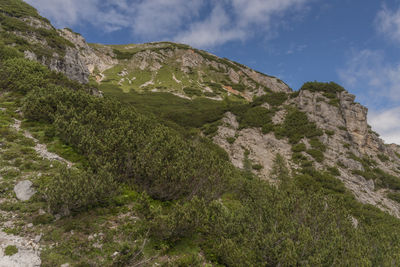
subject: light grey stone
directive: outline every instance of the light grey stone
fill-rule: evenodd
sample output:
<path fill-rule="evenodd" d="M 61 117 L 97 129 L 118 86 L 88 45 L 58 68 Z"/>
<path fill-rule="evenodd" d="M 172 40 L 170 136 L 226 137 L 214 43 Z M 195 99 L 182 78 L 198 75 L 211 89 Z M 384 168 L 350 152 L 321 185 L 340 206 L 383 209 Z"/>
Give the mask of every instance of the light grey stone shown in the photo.
<path fill-rule="evenodd" d="M 24 180 L 17 183 L 18 184 L 14 187 L 14 191 L 15 193 L 17 198 L 22 201 L 28 201 L 36 192 L 37 191 L 33 188 L 32 187 L 33 183 L 32 182 L 28 180 Z"/>

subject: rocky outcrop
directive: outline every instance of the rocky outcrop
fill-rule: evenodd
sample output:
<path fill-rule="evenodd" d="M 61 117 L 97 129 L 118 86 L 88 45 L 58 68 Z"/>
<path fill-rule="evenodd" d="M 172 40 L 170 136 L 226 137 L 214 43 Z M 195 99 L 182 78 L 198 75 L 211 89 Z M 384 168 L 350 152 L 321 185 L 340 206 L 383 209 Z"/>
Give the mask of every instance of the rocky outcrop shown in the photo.
<path fill-rule="evenodd" d="M 73 46 L 66 45 L 64 50 L 61 52 L 48 44 L 45 35 L 40 34 L 40 31 L 32 31 L 28 33 L 16 31 L 11 34 L 13 34 L 25 40 L 32 45 L 41 47 L 42 50 L 46 51 L 46 55 L 41 55 L 40 57 L 30 50 L 24 51 L 25 57 L 29 59 L 38 61 L 44 65 L 48 66 L 51 70 L 64 73 L 68 77 L 73 80 L 83 83 L 88 83 L 90 73 L 82 57 L 79 49 L 71 42 Z M 21 17 L 20 20 L 28 26 L 35 29 L 43 29 L 49 32 L 53 32 L 57 35 L 57 31 L 48 21 L 30 17 Z"/>
<path fill-rule="evenodd" d="M 229 112 L 224 115 L 222 124 L 218 129 L 217 135 L 213 139 L 213 141 L 224 149 L 228 154 L 234 166 L 242 169 L 247 167 L 244 165 L 248 164 L 251 171 L 256 174 L 261 178 L 269 181 L 273 183 L 275 182 L 270 175 L 274 160 L 277 154 L 281 154 L 286 158 L 291 158 L 291 146 L 284 140 L 280 140 L 276 139 L 273 133 L 266 134 L 262 134 L 261 130 L 256 128 L 251 128 L 239 130 L 239 125 L 235 117 L 236 116 Z M 252 165 L 261 165 L 262 169 L 252 169 Z M 230 137 L 232 141 L 228 141 Z"/>
<path fill-rule="evenodd" d="M 80 52 L 76 55 L 79 59 L 79 61 L 88 71 L 84 73 L 88 76 L 96 71 L 100 72 L 100 73 L 110 68 L 118 63 L 117 59 L 113 59 L 110 55 L 113 55 L 112 49 L 108 48 L 99 49 L 99 50 L 94 49 L 88 45 L 85 39 L 79 34 L 75 33 L 68 29 L 64 29 L 59 31 L 60 35 L 75 45 L 75 49 Z"/>
<path fill-rule="evenodd" d="M 326 147 L 323 162 L 313 162 L 314 166 L 318 169 L 324 170 L 330 166 L 338 168 L 340 173 L 338 177 L 360 202 L 373 205 L 395 216 L 400 218 L 400 204 L 386 197 L 390 189 L 378 189 L 373 179 L 368 180 L 357 174 L 366 171 L 360 159 L 365 157 L 376 163 L 370 168 L 378 168 L 388 174 L 399 177 L 400 171 L 400 147 L 396 145 L 386 145 L 369 127 L 367 121 L 367 109 L 358 103 L 354 102 L 355 96 L 345 91 L 338 93 L 335 98 L 329 98 L 322 92 L 311 92 L 303 89 L 296 98 L 290 99 L 284 104 L 294 105 L 307 114 L 309 120 L 314 122 L 325 133 L 318 138 Z M 264 134 L 257 128 L 240 129 L 234 114 L 227 112 L 224 117 L 216 135 L 213 137 L 213 141 L 224 149 L 230 157 L 232 163 L 238 168 L 249 169 L 260 177 L 273 183 L 277 182 L 271 176 L 271 171 L 274 159 L 278 153 L 284 157 L 293 169 L 299 168 L 292 160 L 291 146 L 286 139 L 276 139 L 274 133 Z M 284 108 L 275 112 L 272 120 L 275 125 L 283 123 L 287 112 Z M 311 146 L 306 138 L 301 140 L 309 150 Z M 269 104 L 265 103 L 260 106 L 267 109 L 271 108 Z M 310 160 L 314 160 L 308 154 L 303 153 Z M 254 164 L 262 166 L 252 170 Z M 382 161 L 382 155 L 388 158 Z"/>
<path fill-rule="evenodd" d="M 395 170 L 400 166 L 400 158 L 396 157 L 396 145 L 385 145 L 383 141 L 370 128 L 367 121 L 367 108 L 355 102 L 355 96 L 345 91 L 338 93 L 335 100 L 326 98 L 322 92 L 311 92 L 303 89 L 293 101 L 300 109 L 306 113 L 310 120 L 315 122 L 319 128 L 330 131 L 331 135 L 324 134 L 320 139 L 327 147 L 324 164 L 332 166 L 339 165 L 340 173 L 339 177 L 343 182 L 347 188 L 351 190 L 359 201 L 363 203 L 374 205 L 400 218 L 400 204 L 387 198 L 387 192 L 384 190 L 376 190 L 373 180 L 367 180 L 362 176 L 354 174 L 354 171 L 364 171 L 363 165 L 358 161 L 352 159 L 350 155 L 355 155 L 360 158 L 367 157 L 376 162 L 376 167 L 393 176 L 400 176 Z M 379 158 L 384 154 L 389 159 L 384 162 Z M 323 164 L 319 167 L 323 168 Z"/>
<path fill-rule="evenodd" d="M 292 91 L 289 86 L 282 81 L 280 79 L 263 74 L 260 73 L 248 68 L 243 68 L 242 71 L 252 79 L 258 83 L 263 85 L 275 92 L 284 92 L 289 93 Z"/>
<path fill-rule="evenodd" d="M 48 61 L 49 60 L 43 60 L 42 63 L 47 64 L 50 69 L 57 72 L 61 72 L 65 74 L 69 78 L 73 80 L 77 81 L 81 83 L 89 83 L 89 77 L 90 73 L 81 56 L 79 52 L 76 48 L 67 47 L 65 55 L 62 59 L 56 55 Z"/>
<path fill-rule="evenodd" d="M 21 200 L 22 201 L 27 201 L 37 192 L 32 188 L 33 184 L 32 182 L 28 180 L 24 180 L 17 183 L 14 188 L 14 191 L 16 195 L 17 199 Z"/>

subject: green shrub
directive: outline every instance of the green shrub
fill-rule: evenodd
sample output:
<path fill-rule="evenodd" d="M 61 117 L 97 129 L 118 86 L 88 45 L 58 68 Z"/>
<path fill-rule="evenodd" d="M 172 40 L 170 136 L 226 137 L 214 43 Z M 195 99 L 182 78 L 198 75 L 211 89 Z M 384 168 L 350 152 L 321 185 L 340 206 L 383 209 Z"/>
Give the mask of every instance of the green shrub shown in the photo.
<path fill-rule="evenodd" d="M 204 92 L 204 96 L 209 97 L 214 97 L 218 95 L 214 92 Z"/>
<path fill-rule="evenodd" d="M 377 156 L 381 162 L 384 162 L 382 163 L 389 161 L 390 158 L 386 155 L 382 154 L 378 154 Z"/>
<path fill-rule="evenodd" d="M 387 194 L 387 197 L 392 200 L 397 202 L 400 203 L 400 193 L 396 192 L 391 192 Z"/>
<path fill-rule="evenodd" d="M 54 177 L 49 177 L 43 176 L 41 183 L 40 190 L 47 202 L 52 212 L 56 213 L 60 212 L 64 214 L 69 214 L 70 211 L 80 211 L 90 207 L 104 203 L 116 193 L 117 188 L 113 178 L 106 172 L 101 170 L 96 174 L 90 173 L 90 172 L 72 168 L 71 169 L 65 168 L 59 171 Z M 37 223 L 41 223 L 46 222 L 52 218 L 49 214 L 43 217 L 37 217 L 34 221 Z"/>
<path fill-rule="evenodd" d="M 288 112 L 287 116 L 286 116 L 282 126 L 275 131 L 276 136 L 282 135 L 288 137 L 291 144 L 295 144 L 299 142 L 303 137 L 311 138 L 320 136 L 324 133 L 315 125 L 316 124 L 309 121 L 307 115 L 303 112 L 302 112 L 295 108 L 291 108 Z"/>
<path fill-rule="evenodd" d="M 272 122 L 271 123 L 265 124 L 262 126 L 262 132 L 263 134 L 267 134 L 274 130 L 274 126 Z"/>
<path fill-rule="evenodd" d="M 226 139 L 229 144 L 233 144 L 235 142 L 236 138 L 234 137 L 229 137 Z"/>
<path fill-rule="evenodd" d="M 270 111 L 265 108 L 259 106 L 248 109 L 243 115 L 243 117 L 239 118 L 239 121 L 242 128 L 251 127 L 263 127 L 263 126 L 271 123 L 272 121 Z"/>
<path fill-rule="evenodd" d="M 325 152 L 326 151 L 326 147 L 322 142 L 315 138 L 314 138 L 310 140 L 310 144 L 312 148 L 318 150 L 322 152 Z"/>
<path fill-rule="evenodd" d="M 281 105 L 288 99 L 288 95 L 286 93 L 282 92 L 271 92 L 264 95 L 256 97 L 254 97 L 253 101 L 251 104 L 252 106 L 256 106 L 260 105 L 264 103 L 267 103 L 274 107 L 277 107 Z"/>
<path fill-rule="evenodd" d="M 33 218 L 33 221 L 32 221 L 34 225 L 44 224 L 48 224 L 54 221 L 54 217 L 50 214 L 42 214 L 44 215 L 39 215 Z"/>
<path fill-rule="evenodd" d="M 299 96 L 300 91 L 296 91 L 294 92 L 293 92 L 289 95 L 291 99 L 295 98 Z"/>
<path fill-rule="evenodd" d="M 332 136 L 336 133 L 332 130 L 325 130 L 325 132 L 328 136 Z"/>
<path fill-rule="evenodd" d="M 328 167 L 327 169 L 330 174 L 334 176 L 340 176 L 340 172 L 338 168 L 336 167 Z"/>
<path fill-rule="evenodd" d="M 292 146 L 292 151 L 295 152 L 301 152 L 306 151 L 306 145 L 303 143 L 299 143 Z"/>
<path fill-rule="evenodd" d="M 339 107 L 340 103 L 340 100 L 338 99 L 331 99 L 328 103 L 333 106 L 338 107 Z"/>
<path fill-rule="evenodd" d="M 324 160 L 324 156 L 322 151 L 314 149 L 310 149 L 305 152 L 310 155 L 318 162 L 322 162 Z"/>
<path fill-rule="evenodd" d="M 15 58 L 4 61 L 0 69 L 0 87 L 5 90 L 14 91 L 21 93 L 26 93 L 36 87 L 42 87 L 47 84 L 46 77 L 48 70 L 43 66 L 36 62 L 27 60 L 22 58 Z"/>
<path fill-rule="evenodd" d="M 196 88 L 185 87 L 184 89 L 183 87 L 183 92 L 184 90 L 185 94 L 192 97 L 193 96 L 200 96 L 202 95 L 202 91 L 200 89 Z"/>
<path fill-rule="evenodd" d="M 75 91 L 58 88 L 44 88 L 31 92 L 24 107 L 24 113 L 28 118 L 37 120 L 42 119 L 53 123 L 59 138 L 86 156 L 93 170 L 97 170 L 108 163 L 112 166 L 106 171 L 120 182 L 134 182 L 149 193 L 154 198 L 165 200 L 177 199 L 191 196 L 197 194 L 212 198 L 220 194 L 223 189 L 223 181 L 233 176 L 231 165 L 215 151 L 211 152 L 210 147 L 187 141 L 177 132 L 137 113 L 132 107 L 126 107 L 113 100 L 91 96 L 81 91 Z M 204 166 L 208 166 L 205 171 Z"/>
<path fill-rule="evenodd" d="M 128 52 L 122 51 L 115 49 L 113 49 L 113 53 L 115 54 L 115 58 L 119 60 L 128 60 L 132 58 L 135 54 L 135 52 Z"/>
<path fill-rule="evenodd" d="M 260 164 L 253 164 L 252 166 L 252 170 L 253 169 L 258 171 L 262 169 L 264 167 Z"/>
<path fill-rule="evenodd" d="M 307 82 L 304 84 L 303 85 L 300 90 L 307 90 L 313 92 L 324 92 L 332 95 L 334 96 L 329 96 L 328 94 L 328 98 L 331 98 L 336 97 L 336 93 L 344 91 L 345 89 L 341 86 L 333 82 L 326 83 L 322 82 L 318 82 L 314 81 L 316 82 Z"/>
<path fill-rule="evenodd" d="M 7 256 L 11 256 L 17 253 L 18 253 L 18 248 L 14 245 L 9 245 L 5 248 L 4 253 Z"/>

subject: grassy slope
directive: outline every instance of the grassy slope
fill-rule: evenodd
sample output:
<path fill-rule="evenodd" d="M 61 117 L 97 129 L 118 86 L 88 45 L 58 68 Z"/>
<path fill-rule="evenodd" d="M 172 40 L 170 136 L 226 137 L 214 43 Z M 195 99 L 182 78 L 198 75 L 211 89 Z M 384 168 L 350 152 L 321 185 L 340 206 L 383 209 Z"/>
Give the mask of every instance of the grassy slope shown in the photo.
<path fill-rule="evenodd" d="M 11 127 L 14 122 L 14 118 L 22 119 L 15 110 L 20 108 L 21 96 L 5 93 L 0 98 L 0 107 L 5 109 L 0 112 L 0 141 L 2 145 L 2 151 L 0 159 L 0 173 L 3 179 L 0 180 L 1 198 L 5 199 L 0 205 L 0 210 L 4 213 L 0 218 L 0 226 L 3 231 L 10 234 L 33 238 L 39 234 L 43 235 L 41 244 L 44 249 L 41 254 L 42 266 L 58 266 L 68 262 L 73 265 L 108 266 L 122 262 L 127 248 L 144 245 L 143 254 L 150 258 L 159 253 L 157 244 L 153 242 L 148 242 L 141 220 L 135 216 L 135 205 L 140 194 L 130 189 L 123 190 L 108 206 L 98 207 L 57 220 L 52 214 L 47 212 L 47 202 L 37 194 L 30 200 L 24 203 L 16 201 L 13 188 L 18 181 L 25 179 L 31 180 L 38 189 L 44 181 L 41 177 L 51 177 L 62 171 L 63 165 L 59 162 L 42 159 L 33 149 L 33 142 Z M 74 152 L 72 148 L 46 133 L 52 132 L 51 125 L 40 123 L 24 122 L 22 128 L 29 131 L 42 142 L 46 143 L 51 150 L 74 162 L 76 167 L 82 168 L 86 165 L 85 158 Z M 172 253 L 176 258 L 199 251 L 192 245 L 186 247 L 190 242 L 185 241 L 184 250 L 176 249 Z M 5 222 L 12 222 L 11 227 L 2 227 Z M 33 227 L 28 227 L 28 223 L 33 223 Z M 154 201 L 154 205 L 160 205 L 158 202 Z"/>

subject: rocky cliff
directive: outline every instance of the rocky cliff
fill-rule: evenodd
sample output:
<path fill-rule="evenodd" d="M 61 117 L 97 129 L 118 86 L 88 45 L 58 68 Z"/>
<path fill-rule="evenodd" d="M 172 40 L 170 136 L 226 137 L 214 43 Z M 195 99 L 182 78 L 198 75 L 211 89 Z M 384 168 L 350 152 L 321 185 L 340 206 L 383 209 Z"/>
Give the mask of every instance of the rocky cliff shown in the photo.
<path fill-rule="evenodd" d="M 328 98 L 324 92 L 313 92 L 306 90 L 300 90 L 297 96 L 286 101 L 275 113 L 273 120 L 275 126 L 281 125 L 288 111 L 283 106 L 293 106 L 305 113 L 310 121 L 314 122 L 324 133 L 316 139 L 323 144 L 323 159 L 318 161 L 305 151 L 312 149 L 311 140 L 305 137 L 301 141 L 307 148 L 300 153 L 305 159 L 313 161 L 313 165 L 318 169 L 338 168 L 337 176 L 356 197 L 360 202 L 374 205 L 400 218 L 400 207 L 399 203 L 388 198 L 388 194 L 395 192 L 399 189 L 400 173 L 399 145 L 386 145 L 367 123 L 367 108 L 355 102 L 355 96 L 345 91 L 339 92 L 333 97 Z M 219 127 L 217 135 L 212 140 L 227 151 L 233 164 L 243 169 L 246 161 L 263 166 L 252 171 L 264 179 L 274 182 L 271 172 L 274 159 L 277 154 L 283 155 L 293 170 L 302 167 L 293 159 L 294 149 L 287 138 L 278 139 L 274 133 L 263 134 L 261 128 L 250 128 L 240 129 L 236 116 L 229 112 L 225 116 L 222 123 Z M 386 181 L 393 179 L 393 183 Z M 269 108 L 267 104 L 262 106 Z M 229 142 L 229 138 L 234 141 Z"/>

